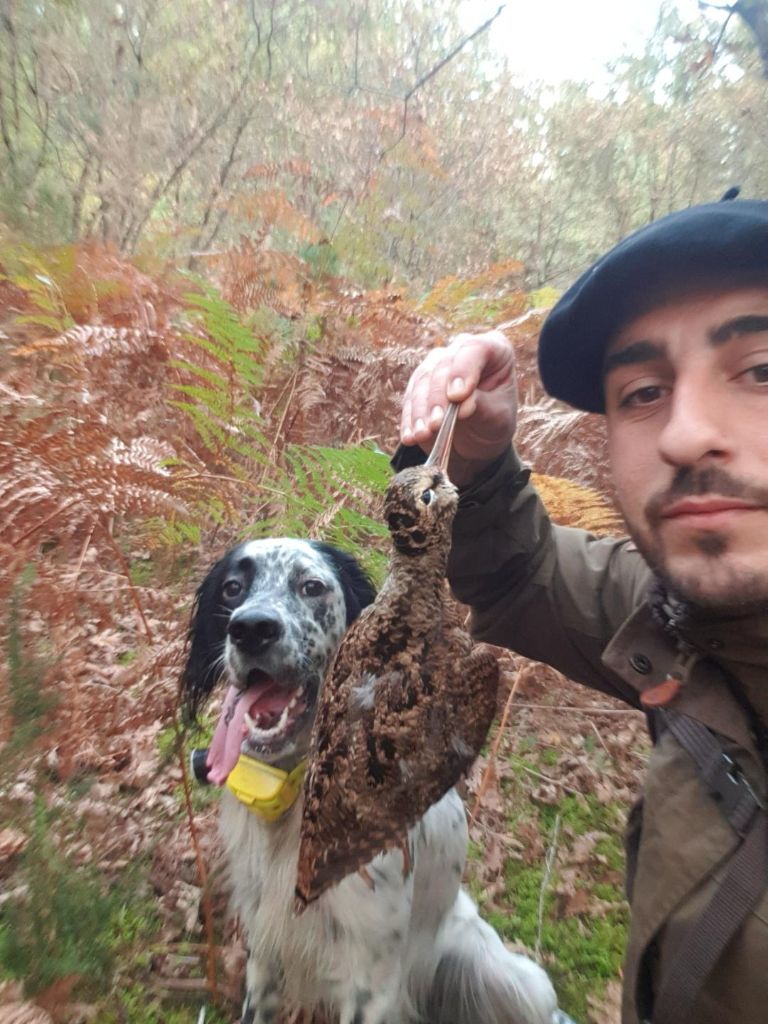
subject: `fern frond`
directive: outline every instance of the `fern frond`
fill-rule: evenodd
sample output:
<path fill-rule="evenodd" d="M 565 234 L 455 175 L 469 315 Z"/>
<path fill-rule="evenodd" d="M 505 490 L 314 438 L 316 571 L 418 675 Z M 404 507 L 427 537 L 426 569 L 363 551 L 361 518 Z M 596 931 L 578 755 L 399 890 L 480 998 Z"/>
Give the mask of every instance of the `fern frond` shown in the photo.
<path fill-rule="evenodd" d="M 597 535 L 623 536 L 626 530 L 622 517 L 606 500 L 602 494 L 590 488 L 584 487 L 563 478 L 533 473 L 531 479 L 543 501 L 548 514 L 557 523 L 582 529 Z"/>
<path fill-rule="evenodd" d="M 0 436 L 0 538 L 12 544 L 30 538 L 44 526 L 47 535 L 71 535 L 80 527 L 89 527 L 119 517 L 173 516 L 185 513 L 186 504 L 174 485 L 174 475 L 163 462 L 175 453 L 171 446 L 150 438 L 135 438 L 123 443 L 103 422 L 51 412 L 20 424 Z"/>
<path fill-rule="evenodd" d="M 517 436 L 520 453 L 540 472 L 569 479 L 601 493 L 611 493 L 607 453 L 607 441 L 602 417 L 571 409 L 550 398 L 542 398 L 535 402 L 526 402 L 519 411 Z"/>
<path fill-rule="evenodd" d="M 27 356 L 40 352 L 59 354 L 64 353 L 80 359 L 91 359 L 120 354 L 140 354 L 146 350 L 148 339 L 155 339 L 159 337 L 155 332 L 132 328 L 82 324 L 74 327 L 52 338 L 40 338 L 14 349 L 13 355 Z"/>

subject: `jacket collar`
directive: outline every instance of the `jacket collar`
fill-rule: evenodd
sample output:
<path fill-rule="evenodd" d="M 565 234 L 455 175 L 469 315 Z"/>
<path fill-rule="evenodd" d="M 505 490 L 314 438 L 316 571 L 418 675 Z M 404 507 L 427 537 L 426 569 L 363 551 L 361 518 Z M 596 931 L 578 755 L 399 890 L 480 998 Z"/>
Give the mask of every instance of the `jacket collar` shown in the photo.
<path fill-rule="evenodd" d="M 603 662 L 638 694 L 638 705 L 643 691 L 659 686 L 678 662 L 681 640 L 692 647 L 697 656 L 690 662 L 690 670 L 678 695 L 670 706 L 688 715 L 741 746 L 758 760 L 758 755 L 745 713 L 729 692 L 725 672 L 742 684 L 761 680 L 767 696 L 756 708 L 768 722 L 768 618 L 748 624 L 746 620 L 723 620 L 706 625 L 690 624 L 676 627 L 675 636 L 662 627 L 648 603 L 644 602 L 617 632 L 603 653 Z M 758 629 L 764 629 L 762 643 L 757 634 Z M 751 685 L 747 696 L 754 704 Z"/>
<path fill-rule="evenodd" d="M 710 656 L 726 665 L 749 666 L 768 672 L 768 611 L 745 616 L 707 620 L 686 620 L 678 626 L 679 637 L 698 652 Z M 768 688 L 768 674 L 765 682 Z"/>

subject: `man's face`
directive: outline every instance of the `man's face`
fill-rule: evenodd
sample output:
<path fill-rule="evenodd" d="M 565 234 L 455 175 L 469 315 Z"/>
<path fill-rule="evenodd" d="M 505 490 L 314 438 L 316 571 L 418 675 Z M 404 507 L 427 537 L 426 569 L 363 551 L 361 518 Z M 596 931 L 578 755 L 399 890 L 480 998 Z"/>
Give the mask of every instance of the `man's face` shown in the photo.
<path fill-rule="evenodd" d="M 679 596 L 703 608 L 730 611 L 768 604 L 768 284 L 762 286 L 693 294 L 655 308 L 626 325 L 609 348 L 605 364 L 605 395 L 610 457 L 619 500 L 634 541 L 653 568 Z"/>

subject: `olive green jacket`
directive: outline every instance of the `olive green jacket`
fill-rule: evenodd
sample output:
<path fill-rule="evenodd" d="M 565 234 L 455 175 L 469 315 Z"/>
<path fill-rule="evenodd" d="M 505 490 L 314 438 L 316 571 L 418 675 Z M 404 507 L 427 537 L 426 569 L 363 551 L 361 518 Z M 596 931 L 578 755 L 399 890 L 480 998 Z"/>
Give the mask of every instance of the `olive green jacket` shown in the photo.
<path fill-rule="evenodd" d="M 463 491 L 455 524 L 448 578 L 457 597 L 472 608 L 473 636 L 547 663 L 577 681 L 639 707 L 640 692 L 663 681 L 678 655 L 677 643 L 654 620 L 646 600 L 652 573 L 630 540 L 598 539 L 584 531 L 552 525 L 518 458 L 512 453 L 487 478 Z M 670 944 L 711 898 L 738 839 L 700 779 L 691 757 L 666 730 L 651 753 L 642 799 L 631 812 L 627 835 L 627 887 L 632 914 L 624 977 L 623 1024 L 637 1024 L 649 1018 L 652 997 Z M 756 616 L 681 628 L 682 638 L 700 654 L 672 706 L 714 730 L 762 800 L 766 797 L 766 777 L 749 722 L 726 682 L 726 672 L 737 681 L 763 721 L 768 721 L 768 619 Z M 766 894 L 727 948 L 705 986 L 697 1007 L 696 1024 L 765 1024 L 768 1020 L 768 898 Z"/>

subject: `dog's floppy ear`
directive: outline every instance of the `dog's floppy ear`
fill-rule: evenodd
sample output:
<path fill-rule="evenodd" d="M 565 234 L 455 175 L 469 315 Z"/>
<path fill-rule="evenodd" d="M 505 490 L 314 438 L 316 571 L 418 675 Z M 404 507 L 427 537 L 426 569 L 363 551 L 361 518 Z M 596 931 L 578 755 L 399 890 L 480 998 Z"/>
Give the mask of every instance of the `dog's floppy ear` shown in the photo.
<path fill-rule="evenodd" d="M 375 599 L 376 591 L 370 579 L 357 560 L 351 555 L 332 545 L 323 542 L 313 541 L 312 546 L 324 555 L 333 566 L 341 583 L 345 599 L 348 626 L 356 619 L 362 609 L 371 603 Z"/>
<path fill-rule="evenodd" d="M 185 719 L 193 721 L 218 680 L 222 666 L 221 660 L 231 611 L 223 605 L 221 597 L 223 583 L 232 559 L 231 551 L 213 566 L 196 591 L 188 633 L 188 646 L 187 659 L 180 678 L 180 689 Z"/>

